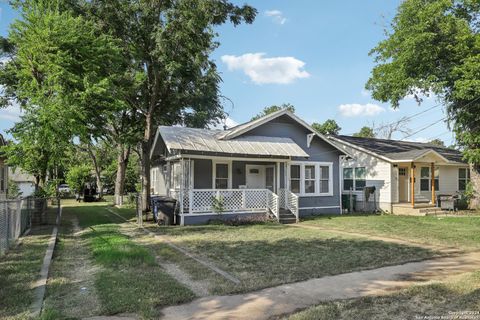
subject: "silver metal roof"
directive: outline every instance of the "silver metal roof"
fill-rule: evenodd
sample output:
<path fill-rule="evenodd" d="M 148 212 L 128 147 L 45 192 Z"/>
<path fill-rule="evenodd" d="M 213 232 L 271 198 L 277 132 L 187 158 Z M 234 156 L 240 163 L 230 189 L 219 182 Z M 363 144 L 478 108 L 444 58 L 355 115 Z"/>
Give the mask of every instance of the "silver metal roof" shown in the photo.
<path fill-rule="evenodd" d="M 219 153 L 245 155 L 276 156 L 301 157 L 310 157 L 303 149 L 301 149 L 291 138 L 258 136 L 242 136 L 228 140 L 220 140 L 218 137 L 224 132 L 220 130 L 211 130 L 181 127 L 162 126 L 157 130 L 169 150 L 176 150 Z"/>

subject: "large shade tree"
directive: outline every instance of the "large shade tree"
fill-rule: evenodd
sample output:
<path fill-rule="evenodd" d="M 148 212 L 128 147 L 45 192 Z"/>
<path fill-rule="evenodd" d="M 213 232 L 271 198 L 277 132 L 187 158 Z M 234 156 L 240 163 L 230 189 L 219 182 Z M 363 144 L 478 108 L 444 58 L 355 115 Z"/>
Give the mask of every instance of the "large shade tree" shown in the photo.
<path fill-rule="evenodd" d="M 387 33 L 387 38 L 379 43 L 371 52 L 375 59 L 376 65 L 366 86 L 371 91 L 374 98 L 384 102 L 390 102 L 395 109 L 406 95 L 414 95 L 420 103 L 424 94 L 434 94 L 446 104 L 448 113 L 447 119 L 454 130 L 459 145 L 463 147 L 465 159 L 471 163 L 472 182 L 476 191 L 476 196 L 471 204 L 477 207 L 480 203 L 479 197 L 480 183 L 479 166 L 480 160 L 480 2 L 476 0 L 406 0 L 401 3 Z"/>
<path fill-rule="evenodd" d="M 37 176 L 40 181 L 45 179 L 49 166 L 56 165 L 65 158 L 66 150 L 76 141 L 88 143 L 107 134 L 109 130 L 108 121 L 127 106 L 124 102 L 124 88 L 128 88 L 125 75 L 126 70 L 119 40 L 101 32 L 93 22 L 61 9 L 61 1 L 28 0 L 14 2 L 22 17 L 11 25 L 8 38 L 2 40 L 1 55 L 5 58 L 0 68 L 0 83 L 3 89 L 0 108 L 19 103 L 25 113 L 21 120 L 11 131 L 16 143 L 6 148 L 8 157 L 12 163 Z"/>
<path fill-rule="evenodd" d="M 139 141 L 141 152 L 141 169 L 144 210 L 148 204 L 150 185 L 150 153 L 155 132 L 158 125 L 169 125 L 178 123 L 190 126 L 204 127 L 224 116 L 222 102 L 218 87 L 220 80 L 215 63 L 209 56 L 219 44 L 215 39 L 216 35 L 214 27 L 229 21 L 235 25 L 245 22 L 252 23 L 257 11 L 248 5 L 238 6 L 224 0 L 177 0 L 165 1 L 161 0 L 143 1 L 121 0 L 93 0 L 85 1 L 65 2 L 66 7 L 72 10 L 78 15 L 83 16 L 101 26 L 104 33 L 121 40 L 124 59 L 134 80 L 133 90 L 126 101 L 137 116 L 136 120 L 142 129 Z"/>

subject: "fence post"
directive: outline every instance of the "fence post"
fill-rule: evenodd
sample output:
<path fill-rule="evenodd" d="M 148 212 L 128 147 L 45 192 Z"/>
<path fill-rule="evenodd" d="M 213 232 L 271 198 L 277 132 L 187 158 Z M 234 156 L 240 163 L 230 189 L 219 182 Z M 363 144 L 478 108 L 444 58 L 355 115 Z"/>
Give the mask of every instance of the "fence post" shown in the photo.
<path fill-rule="evenodd" d="M 137 224 L 141 227 L 143 224 L 142 204 L 142 199 L 140 194 L 138 192 L 137 195 L 136 200 L 137 198 L 136 204 L 137 220 Z"/>

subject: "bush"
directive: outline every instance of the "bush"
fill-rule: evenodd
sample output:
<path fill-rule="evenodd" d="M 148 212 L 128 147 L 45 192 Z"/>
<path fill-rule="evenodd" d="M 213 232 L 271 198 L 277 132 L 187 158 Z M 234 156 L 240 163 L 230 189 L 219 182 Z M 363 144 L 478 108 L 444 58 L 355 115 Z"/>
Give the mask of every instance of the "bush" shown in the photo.
<path fill-rule="evenodd" d="M 8 191 L 7 197 L 10 199 L 14 199 L 20 197 L 22 194 L 22 192 L 20 192 L 20 189 L 17 183 L 12 180 L 10 180 L 9 179 L 8 184 L 7 193 Z"/>

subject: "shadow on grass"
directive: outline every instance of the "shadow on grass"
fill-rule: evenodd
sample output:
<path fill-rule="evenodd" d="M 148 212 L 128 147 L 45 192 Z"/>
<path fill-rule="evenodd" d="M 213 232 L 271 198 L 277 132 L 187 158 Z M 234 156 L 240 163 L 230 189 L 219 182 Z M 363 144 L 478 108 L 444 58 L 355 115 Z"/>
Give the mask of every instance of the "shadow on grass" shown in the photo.
<path fill-rule="evenodd" d="M 28 236 L 22 237 L 19 245 L 10 249 L 5 256 L 0 257 L 0 318 L 11 316 L 19 316 L 19 314 L 25 313 L 33 300 L 33 292 L 31 289 L 32 282 L 38 278 L 43 259 L 52 230 L 52 226 L 39 226 L 33 228 Z"/>

